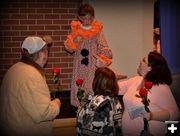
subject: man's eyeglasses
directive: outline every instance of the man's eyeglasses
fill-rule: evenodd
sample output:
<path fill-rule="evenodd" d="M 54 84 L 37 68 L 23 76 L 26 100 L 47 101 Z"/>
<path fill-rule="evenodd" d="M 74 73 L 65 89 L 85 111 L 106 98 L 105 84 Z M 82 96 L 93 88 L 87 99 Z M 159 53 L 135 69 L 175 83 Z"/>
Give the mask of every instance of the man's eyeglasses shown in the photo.
<path fill-rule="evenodd" d="M 84 58 L 81 60 L 81 64 L 83 64 L 87 66 L 89 64 L 89 60 L 87 56 L 89 55 L 89 51 L 87 49 L 83 49 L 81 50 L 81 54 Z"/>

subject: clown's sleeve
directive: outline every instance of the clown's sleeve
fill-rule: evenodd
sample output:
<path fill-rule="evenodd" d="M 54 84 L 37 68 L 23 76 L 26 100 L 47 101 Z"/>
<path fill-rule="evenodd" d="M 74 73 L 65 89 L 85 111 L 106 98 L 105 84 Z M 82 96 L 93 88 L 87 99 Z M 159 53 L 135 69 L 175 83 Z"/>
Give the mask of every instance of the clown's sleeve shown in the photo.
<path fill-rule="evenodd" d="M 112 52 L 108 45 L 104 35 L 102 31 L 101 30 L 100 35 L 98 41 L 98 48 L 97 55 L 98 57 L 96 65 L 97 67 L 108 66 L 112 63 Z"/>
<path fill-rule="evenodd" d="M 79 42 L 75 42 L 73 41 L 76 36 L 76 34 L 71 33 L 73 34 L 69 34 L 67 37 L 66 41 L 64 42 L 65 48 L 68 52 L 72 53 L 77 50 L 78 46 L 80 43 Z"/>

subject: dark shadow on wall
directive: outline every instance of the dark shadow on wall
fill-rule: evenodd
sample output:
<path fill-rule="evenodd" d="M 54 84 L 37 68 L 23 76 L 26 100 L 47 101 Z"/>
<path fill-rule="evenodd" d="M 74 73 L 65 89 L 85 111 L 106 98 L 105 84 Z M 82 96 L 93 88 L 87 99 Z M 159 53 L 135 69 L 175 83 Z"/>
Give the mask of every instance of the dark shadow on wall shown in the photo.
<path fill-rule="evenodd" d="M 56 116 L 56 119 L 61 118 L 74 118 L 76 117 L 77 107 L 72 106 L 70 102 L 70 91 L 60 91 L 62 92 L 57 91 L 55 94 L 55 98 L 59 98 L 61 102 L 61 106 L 59 115 Z M 53 96 L 54 97 L 52 93 L 51 92 L 51 97 L 53 100 Z"/>
<path fill-rule="evenodd" d="M 173 76 L 172 74 L 173 81 L 170 87 L 174 97 L 179 108 L 180 111 L 180 74 L 174 74 Z"/>

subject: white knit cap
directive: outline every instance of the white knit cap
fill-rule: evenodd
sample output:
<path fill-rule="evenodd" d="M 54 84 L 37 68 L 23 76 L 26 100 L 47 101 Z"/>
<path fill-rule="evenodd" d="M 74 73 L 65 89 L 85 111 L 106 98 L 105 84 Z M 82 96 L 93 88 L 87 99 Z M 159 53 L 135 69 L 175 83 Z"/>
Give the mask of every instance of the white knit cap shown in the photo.
<path fill-rule="evenodd" d="M 25 49 L 27 50 L 29 54 L 32 54 L 37 52 L 41 50 L 46 44 L 46 42 L 42 40 L 42 38 L 35 36 L 30 36 L 28 37 L 23 41 L 21 49 L 22 47 L 22 50 Z"/>

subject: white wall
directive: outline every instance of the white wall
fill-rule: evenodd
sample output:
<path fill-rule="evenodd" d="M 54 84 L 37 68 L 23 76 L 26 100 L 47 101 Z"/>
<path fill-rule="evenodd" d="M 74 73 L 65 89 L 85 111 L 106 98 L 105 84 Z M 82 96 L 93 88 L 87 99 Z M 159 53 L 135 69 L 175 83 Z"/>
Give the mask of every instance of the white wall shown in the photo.
<path fill-rule="evenodd" d="M 155 0 L 86 0 L 83 2 L 87 2 L 93 6 L 95 10 L 96 19 L 104 24 L 104 32 L 109 45 L 113 52 L 113 62 L 110 67 L 128 75 L 128 77 L 136 76 L 136 70 L 140 60 L 143 56 L 147 54 L 152 47 L 153 39 L 153 5 Z"/>

